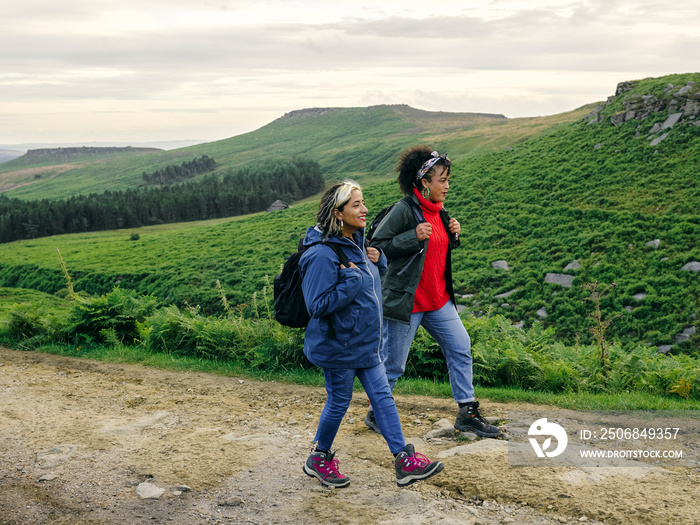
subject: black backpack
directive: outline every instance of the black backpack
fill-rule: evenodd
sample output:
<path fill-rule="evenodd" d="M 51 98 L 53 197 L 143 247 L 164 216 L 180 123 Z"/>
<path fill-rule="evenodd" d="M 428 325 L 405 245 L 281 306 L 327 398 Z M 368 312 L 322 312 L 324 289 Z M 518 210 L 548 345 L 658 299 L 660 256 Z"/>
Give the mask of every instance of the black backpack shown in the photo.
<path fill-rule="evenodd" d="M 347 257 L 341 248 L 334 243 L 328 243 L 321 241 L 304 246 L 302 238 L 299 242 L 298 251 L 288 257 L 280 274 L 275 277 L 273 282 L 274 294 L 274 314 L 277 321 L 283 325 L 296 328 L 302 328 L 308 325 L 310 318 L 306 306 L 302 290 L 302 280 L 299 268 L 299 261 L 302 255 L 307 249 L 316 244 L 322 243 L 332 248 L 338 257 L 341 264 L 348 268 L 350 264 Z"/>
<path fill-rule="evenodd" d="M 381 222 L 388 213 L 397 203 L 395 203 L 387 207 L 386 207 L 379 211 L 369 226 L 365 231 L 365 239 L 370 242 L 374 234 Z M 405 201 L 410 206 L 418 223 L 424 222 L 424 219 L 418 207 L 409 195 L 401 200 Z"/>

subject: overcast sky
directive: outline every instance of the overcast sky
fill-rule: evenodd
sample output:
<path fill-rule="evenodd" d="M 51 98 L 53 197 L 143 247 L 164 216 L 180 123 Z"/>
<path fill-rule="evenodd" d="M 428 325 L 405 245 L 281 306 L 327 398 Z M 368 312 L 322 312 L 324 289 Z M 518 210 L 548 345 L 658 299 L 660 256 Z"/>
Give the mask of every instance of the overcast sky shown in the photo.
<path fill-rule="evenodd" d="M 3 0 L 0 15 L 0 143 L 124 141 L 138 142 L 186 139 L 215 140 L 254 130 L 292 110 L 313 107 L 349 107 L 400 103 L 431 111 L 502 113 L 508 117 L 548 115 L 571 110 L 614 94 L 617 82 L 667 74 L 699 71 L 700 29 L 700 3 L 696 0 L 459 0 L 455 1 L 333 0 Z"/>

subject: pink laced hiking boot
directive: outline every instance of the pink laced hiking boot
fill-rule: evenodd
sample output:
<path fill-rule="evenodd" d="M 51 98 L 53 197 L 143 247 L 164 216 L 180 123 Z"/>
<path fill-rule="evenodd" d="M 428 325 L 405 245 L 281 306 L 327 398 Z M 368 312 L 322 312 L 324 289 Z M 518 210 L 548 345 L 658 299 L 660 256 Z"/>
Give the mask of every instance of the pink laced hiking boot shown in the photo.
<path fill-rule="evenodd" d="M 404 487 L 418 481 L 426 479 L 442 471 L 444 467 L 443 463 L 439 461 L 431 462 L 427 457 L 420 453 L 416 453 L 413 445 L 407 444 L 404 450 L 397 455 L 394 462 L 396 474 L 397 486 Z"/>
<path fill-rule="evenodd" d="M 306 461 L 303 467 L 303 471 L 309 476 L 317 478 L 321 484 L 327 487 L 343 488 L 350 484 L 350 478 L 339 473 L 339 463 L 338 459 L 334 459 L 335 452 L 326 452 L 315 450 Z"/>

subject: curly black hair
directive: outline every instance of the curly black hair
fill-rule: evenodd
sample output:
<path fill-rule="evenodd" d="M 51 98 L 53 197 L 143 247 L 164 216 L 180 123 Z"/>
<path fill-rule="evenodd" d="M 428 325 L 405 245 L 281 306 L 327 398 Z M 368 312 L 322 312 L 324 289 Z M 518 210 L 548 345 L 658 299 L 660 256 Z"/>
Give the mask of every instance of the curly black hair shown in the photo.
<path fill-rule="evenodd" d="M 404 150 L 400 155 L 396 170 L 399 174 L 397 180 L 402 193 L 406 195 L 413 195 L 413 188 L 423 189 L 416 177 L 422 165 L 432 157 L 433 149 L 427 146 L 421 145 L 417 145 Z M 430 183 L 435 166 L 445 166 L 449 175 L 452 163 L 448 160 L 440 159 L 435 164 L 423 177 Z"/>

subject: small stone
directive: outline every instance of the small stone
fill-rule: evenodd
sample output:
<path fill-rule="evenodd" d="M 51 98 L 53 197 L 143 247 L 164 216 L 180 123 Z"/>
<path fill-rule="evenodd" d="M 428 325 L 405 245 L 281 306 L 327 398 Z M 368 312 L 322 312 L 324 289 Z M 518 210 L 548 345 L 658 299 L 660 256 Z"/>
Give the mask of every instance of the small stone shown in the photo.
<path fill-rule="evenodd" d="M 177 487 L 176 486 L 176 490 L 183 492 L 189 492 L 192 490 L 189 486 L 185 485 L 181 485 Z"/>
<path fill-rule="evenodd" d="M 233 497 L 220 501 L 219 504 L 221 506 L 239 506 L 244 504 L 244 502 L 241 498 L 237 497 Z"/>
<path fill-rule="evenodd" d="M 142 499 L 158 499 L 162 496 L 165 491 L 166 490 L 157 486 L 147 482 L 139 484 L 136 490 L 136 494 Z"/>

